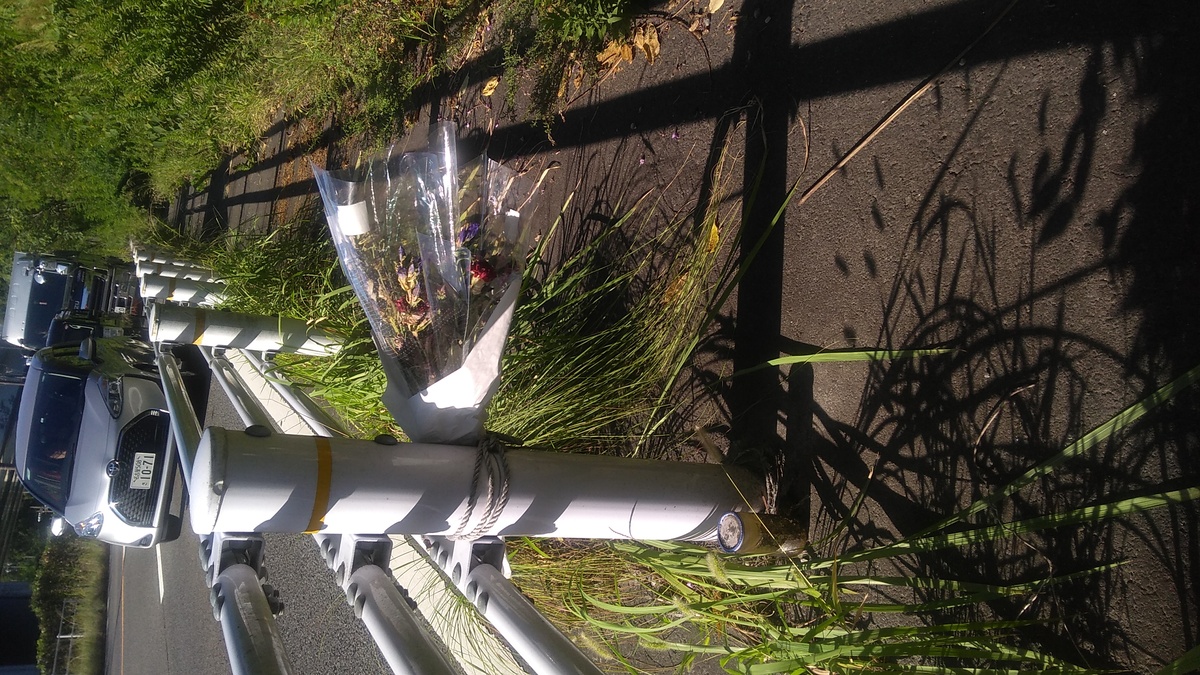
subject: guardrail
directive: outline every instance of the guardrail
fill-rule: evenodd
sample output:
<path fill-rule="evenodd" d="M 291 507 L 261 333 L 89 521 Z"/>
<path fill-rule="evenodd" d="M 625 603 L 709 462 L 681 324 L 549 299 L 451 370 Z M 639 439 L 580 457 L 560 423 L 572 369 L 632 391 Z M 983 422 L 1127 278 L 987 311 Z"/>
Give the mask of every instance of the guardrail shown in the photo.
<path fill-rule="evenodd" d="M 745 499 L 761 493 L 761 484 L 726 467 L 507 449 L 492 438 L 475 447 L 402 443 L 385 435 L 372 440 L 351 439 L 324 409 L 272 369 L 267 356 L 206 344 L 201 347 L 213 375 L 246 425 L 244 433 L 213 427 L 203 430 L 185 392 L 178 362 L 162 340 L 156 343 L 157 361 L 172 420 L 172 430 L 189 496 L 192 527 L 201 537 L 200 556 L 234 673 L 289 673 L 291 669 L 273 620 L 281 605 L 279 592 L 263 580 L 264 531 L 308 532 L 394 673 L 520 672 L 523 668 L 539 675 L 597 675 L 601 671 L 512 586 L 502 535 L 712 540 L 721 515 L 745 508 Z M 519 658 L 478 658 L 481 644 L 450 644 L 431 635 L 425 625 L 436 625 L 438 596 L 458 592 L 499 632 Z M 241 319 L 238 325 L 267 332 L 275 318 Z M 425 585 L 425 603 L 418 593 L 412 608 L 403 586 Z M 290 347 L 279 330 L 279 349 Z M 495 654 L 505 648 L 495 640 Z"/>
<path fill-rule="evenodd" d="M 70 675 L 74 656 L 73 652 L 76 640 L 85 637 L 82 633 L 77 633 L 77 621 L 78 599 L 64 599 L 60 609 L 60 620 L 55 640 L 53 657 L 50 675 Z M 63 671 L 59 672 L 60 652 L 62 656 Z M 65 650 L 61 649 L 64 639 L 67 644 Z"/>

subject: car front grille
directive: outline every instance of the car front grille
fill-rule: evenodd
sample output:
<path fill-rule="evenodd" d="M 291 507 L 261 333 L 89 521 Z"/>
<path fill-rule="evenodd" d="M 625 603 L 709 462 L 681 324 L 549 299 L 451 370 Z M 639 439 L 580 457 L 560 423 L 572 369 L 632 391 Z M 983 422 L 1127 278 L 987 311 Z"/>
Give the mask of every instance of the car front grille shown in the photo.
<path fill-rule="evenodd" d="M 168 444 L 170 421 L 169 413 L 152 410 L 144 413 L 124 428 L 121 434 L 116 455 L 117 471 L 111 478 L 109 497 L 113 510 L 128 524 L 136 526 L 147 526 L 152 524 L 159 490 L 166 463 L 165 451 Z M 134 489 L 130 486 L 133 475 L 135 453 L 150 453 L 156 456 L 150 489 Z"/>

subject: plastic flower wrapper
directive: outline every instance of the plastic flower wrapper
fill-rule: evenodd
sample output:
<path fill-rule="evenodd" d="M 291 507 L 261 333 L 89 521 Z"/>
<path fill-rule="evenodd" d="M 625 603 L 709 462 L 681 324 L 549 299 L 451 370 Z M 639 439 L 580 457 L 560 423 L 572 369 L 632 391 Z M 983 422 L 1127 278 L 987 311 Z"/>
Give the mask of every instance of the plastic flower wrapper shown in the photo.
<path fill-rule="evenodd" d="M 511 170 L 483 157 L 457 167 L 450 134 L 442 134 L 443 143 L 436 153 L 385 154 L 345 173 L 314 170 L 339 260 L 366 313 L 389 382 L 382 402 L 413 441 L 443 443 L 474 443 L 482 432 L 486 406 L 499 383 L 500 358 L 508 332 L 530 243 L 528 189 Z"/>

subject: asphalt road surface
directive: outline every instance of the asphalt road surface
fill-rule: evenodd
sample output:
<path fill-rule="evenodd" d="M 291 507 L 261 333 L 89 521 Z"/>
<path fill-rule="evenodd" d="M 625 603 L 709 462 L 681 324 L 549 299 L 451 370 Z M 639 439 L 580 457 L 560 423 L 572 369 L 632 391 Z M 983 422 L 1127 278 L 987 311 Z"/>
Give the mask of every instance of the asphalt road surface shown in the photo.
<path fill-rule="evenodd" d="M 111 547 L 109 590 L 106 671 L 109 675 L 132 675 L 145 673 L 198 675 L 231 672 L 219 624 L 213 617 L 208 591 L 198 560 L 198 537 L 188 529 L 186 513 L 184 533 L 178 540 L 149 549 Z M 266 560 L 271 582 L 280 590 L 285 609 L 277 621 L 294 673 L 316 675 L 390 673 L 372 639 L 350 608 L 333 577 L 318 556 L 314 541 L 307 535 L 276 535 L 267 537 Z M 210 392 L 207 424 L 239 429 L 243 427 L 220 388 L 214 385 Z M 176 500 L 180 498 L 182 488 L 177 488 Z"/>

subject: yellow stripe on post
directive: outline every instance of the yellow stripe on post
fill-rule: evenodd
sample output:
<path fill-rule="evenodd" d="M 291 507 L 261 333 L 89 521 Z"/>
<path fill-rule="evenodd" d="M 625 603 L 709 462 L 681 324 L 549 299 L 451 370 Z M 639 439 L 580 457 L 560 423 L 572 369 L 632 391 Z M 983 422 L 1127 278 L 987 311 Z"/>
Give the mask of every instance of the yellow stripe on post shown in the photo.
<path fill-rule="evenodd" d="M 201 309 L 195 309 L 194 328 L 194 335 L 193 344 L 198 345 L 202 344 L 202 340 L 206 327 L 206 311 Z"/>
<path fill-rule="evenodd" d="M 332 470 L 332 456 L 331 445 L 328 439 L 324 437 L 314 437 L 317 454 L 317 483 L 315 491 L 313 508 L 309 523 L 305 533 L 312 534 L 319 532 L 324 526 L 324 518 L 328 511 L 331 486 Z"/>

